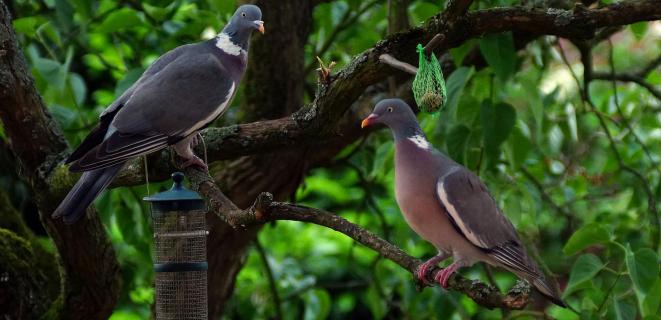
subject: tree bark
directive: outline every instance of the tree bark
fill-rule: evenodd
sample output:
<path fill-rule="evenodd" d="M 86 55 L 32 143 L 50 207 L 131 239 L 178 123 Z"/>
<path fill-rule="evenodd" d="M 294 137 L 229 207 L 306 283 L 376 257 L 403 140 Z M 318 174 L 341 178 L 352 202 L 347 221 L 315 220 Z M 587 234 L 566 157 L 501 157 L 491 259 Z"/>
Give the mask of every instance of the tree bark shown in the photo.
<path fill-rule="evenodd" d="M 71 319 L 106 319 L 112 311 L 118 298 L 120 287 L 119 268 L 112 245 L 107 237 L 104 228 L 96 214 L 89 214 L 79 223 L 69 226 L 51 219 L 51 213 L 64 194 L 58 187 L 67 184 L 50 178 L 53 171 L 66 154 L 67 146 L 59 127 L 53 120 L 36 90 L 33 81 L 11 25 L 11 18 L 5 4 L 0 2 L 0 115 L 10 147 L 19 162 L 18 170 L 20 175 L 26 178 L 35 196 L 42 223 L 58 249 L 62 269 L 60 295 L 49 311 L 53 317 L 65 316 Z"/>
<path fill-rule="evenodd" d="M 244 91 L 243 102 L 239 113 L 241 121 L 250 122 L 258 120 L 279 118 L 290 114 L 302 105 L 304 88 L 303 74 L 304 70 L 304 49 L 312 24 L 312 14 L 313 4 L 306 0 L 288 0 L 286 1 L 257 1 L 264 15 L 266 34 L 256 36 L 251 46 L 247 73 L 243 82 Z M 285 199 L 295 192 L 307 166 L 303 149 L 262 155 L 245 157 L 232 161 L 214 174 L 215 180 L 225 187 L 228 196 L 239 206 L 249 206 L 257 195 L 264 190 L 269 190 L 279 199 Z M 246 250 L 255 237 L 260 227 L 254 226 L 238 232 L 214 215 L 210 213 L 209 218 L 211 232 L 208 241 L 209 277 L 209 313 L 211 318 L 220 317 L 225 302 L 232 293 L 236 276 L 245 261 Z"/>

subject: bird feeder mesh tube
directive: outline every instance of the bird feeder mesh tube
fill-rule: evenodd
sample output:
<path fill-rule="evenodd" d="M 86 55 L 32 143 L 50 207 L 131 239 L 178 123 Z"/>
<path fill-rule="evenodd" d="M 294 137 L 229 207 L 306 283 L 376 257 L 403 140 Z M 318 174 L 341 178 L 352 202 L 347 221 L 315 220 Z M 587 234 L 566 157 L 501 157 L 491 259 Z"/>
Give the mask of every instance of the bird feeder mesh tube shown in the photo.
<path fill-rule="evenodd" d="M 153 215 L 155 250 L 155 263 L 161 267 L 176 266 L 206 266 L 206 239 L 207 235 L 205 214 L 205 210 L 187 211 L 170 211 L 166 212 L 155 210 Z M 184 319 L 207 319 L 207 270 L 192 269 L 183 271 L 179 270 L 160 271 L 157 269 L 155 280 L 156 298 L 156 318 L 165 320 Z"/>

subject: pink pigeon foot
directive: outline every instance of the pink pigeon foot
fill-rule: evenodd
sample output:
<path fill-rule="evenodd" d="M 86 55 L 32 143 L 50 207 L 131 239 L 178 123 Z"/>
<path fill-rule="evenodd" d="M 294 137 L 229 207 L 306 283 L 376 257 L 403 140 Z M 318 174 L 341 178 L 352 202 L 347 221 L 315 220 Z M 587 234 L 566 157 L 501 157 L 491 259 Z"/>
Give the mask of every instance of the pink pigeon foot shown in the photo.
<path fill-rule="evenodd" d="M 207 164 L 198 157 L 194 155 L 190 158 L 185 161 L 182 165 L 182 169 L 185 168 L 192 166 L 196 166 L 208 172 L 208 168 Z"/>
<path fill-rule="evenodd" d="M 447 288 L 448 286 L 448 281 L 451 275 L 458 269 L 462 266 L 457 260 L 437 274 L 434 280 L 440 284 L 442 288 Z"/>
<path fill-rule="evenodd" d="M 418 269 L 416 273 L 416 275 L 418 279 L 421 283 L 429 284 L 427 280 L 426 279 L 427 272 L 433 267 L 437 266 L 437 265 L 448 257 L 448 255 L 443 253 L 439 253 L 439 254 L 433 257 L 422 264 Z"/>

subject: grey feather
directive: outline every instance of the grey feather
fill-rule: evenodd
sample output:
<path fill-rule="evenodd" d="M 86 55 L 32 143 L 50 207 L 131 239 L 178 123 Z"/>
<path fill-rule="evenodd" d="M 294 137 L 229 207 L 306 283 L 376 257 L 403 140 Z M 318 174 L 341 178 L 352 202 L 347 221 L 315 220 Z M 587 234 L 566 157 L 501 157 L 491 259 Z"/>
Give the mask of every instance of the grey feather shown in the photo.
<path fill-rule="evenodd" d="M 81 177 L 53 213 L 53 218 L 57 218 L 62 217 L 65 223 L 70 224 L 78 220 L 85 212 L 87 208 L 95 199 L 111 182 L 115 176 L 123 166 L 123 162 L 110 167 L 84 172 Z"/>
<path fill-rule="evenodd" d="M 475 174 L 460 166 L 456 166 L 450 172 L 439 178 L 437 185 L 437 196 L 442 205 L 447 209 L 448 213 L 458 226 L 462 233 L 475 245 L 483 249 L 487 249 L 511 242 L 519 243 L 514 227 L 498 208 L 493 198 L 489 193 L 486 187 Z"/>
<path fill-rule="evenodd" d="M 458 166 L 451 169 L 438 180 L 436 192 L 439 201 L 452 224 L 466 239 L 493 259 L 497 264 L 527 280 L 552 301 L 561 306 L 565 305 L 550 284 L 545 279 L 535 263 L 530 259 L 522 245 L 512 224 L 500 210 L 484 183 L 473 173 L 462 167 Z"/>
<path fill-rule="evenodd" d="M 163 68 L 157 75 L 146 80 L 138 86 L 125 104 L 117 113 L 112 122 L 119 132 L 174 136 L 184 137 L 185 132 L 199 129 L 209 123 L 198 123 L 203 119 L 207 118 L 216 112 L 218 107 L 227 101 L 228 96 L 233 97 L 232 89 L 236 89 L 235 82 L 219 58 L 210 50 L 217 50 L 201 43 L 198 48 L 198 52 L 179 57 Z"/>

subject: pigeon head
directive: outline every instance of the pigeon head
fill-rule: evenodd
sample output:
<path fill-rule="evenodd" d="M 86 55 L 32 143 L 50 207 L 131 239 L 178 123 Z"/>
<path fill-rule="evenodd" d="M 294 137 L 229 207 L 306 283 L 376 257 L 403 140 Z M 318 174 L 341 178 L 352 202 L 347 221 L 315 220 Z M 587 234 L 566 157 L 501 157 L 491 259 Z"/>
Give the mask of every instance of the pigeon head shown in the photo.
<path fill-rule="evenodd" d="M 264 23 L 262 20 L 262 14 L 260 8 L 254 5 L 241 5 L 236 11 L 229 22 L 218 36 L 219 39 L 230 43 L 222 43 L 219 41 L 218 47 L 232 53 L 231 45 L 239 46 L 242 50 L 247 50 L 250 37 L 253 31 L 258 31 L 264 34 Z M 227 48 L 227 50 L 221 47 L 221 44 Z"/>
<path fill-rule="evenodd" d="M 362 121 L 361 126 L 363 128 L 377 124 L 383 124 L 387 126 L 395 132 L 409 128 L 419 128 L 419 127 L 416 117 L 411 108 L 407 103 L 400 99 L 384 99 L 377 103 L 372 113 Z"/>

